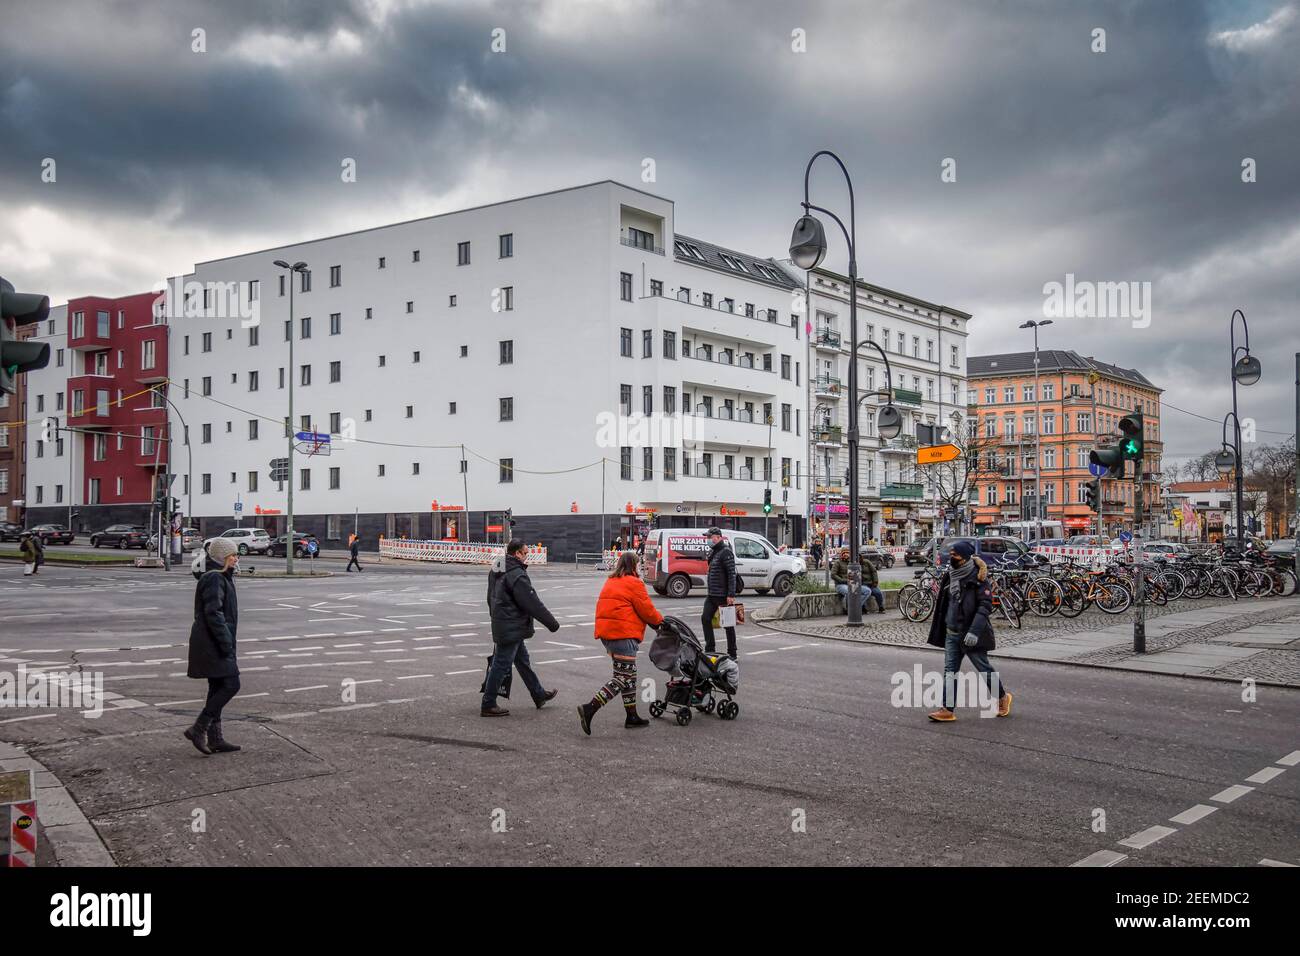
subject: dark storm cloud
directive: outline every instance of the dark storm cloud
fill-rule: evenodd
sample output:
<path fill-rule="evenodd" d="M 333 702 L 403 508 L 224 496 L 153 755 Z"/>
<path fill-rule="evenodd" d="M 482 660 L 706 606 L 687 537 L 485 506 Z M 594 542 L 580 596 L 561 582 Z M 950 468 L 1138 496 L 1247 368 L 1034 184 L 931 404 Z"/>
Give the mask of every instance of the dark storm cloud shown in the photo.
<path fill-rule="evenodd" d="M 1139 367 L 1178 405 L 1217 418 L 1227 410 L 1227 318 L 1239 306 L 1252 322 L 1252 344 L 1267 355 L 1265 380 L 1243 395 L 1243 411 L 1268 428 L 1291 432 L 1289 354 L 1298 347 L 1296 273 L 1300 252 L 1300 18 L 1284 4 L 899 2 L 877 3 L 604 2 L 376 3 L 8 4 L 0 38 L 0 136 L 17 145 L 0 158 L 0 192 L 6 204 L 53 210 L 92 234 L 100 217 L 138 219 L 140 255 L 111 269 L 79 245 L 75 269 L 59 263 L 61 236 L 43 237 L 49 261 L 32 278 L 66 294 L 136 290 L 158 274 L 146 251 L 203 236 L 189 261 L 365 225 L 606 177 L 638 185 L 642 157 L 655 158 L 659 179 L 647 188 L 677 200 L 679 228 L 756 252 L 781 255 L 796 213 L 805 158 L 823 145 L 841 152 L 856 180 L 861 271 L 872 281 L 971 311 L 975 352 L 1028 347 L 1020 321 L 1042 316 L 1042 285 L 1071 273 L 1083 281 L 1151 281 L 1155 296 L 1152 326 L 1139 330 L 1120 320 L 1062 320 L 1044 334 L 1044 343 Z M 1218 426 L 1169 412 L 1165 436 L 1174 455 L 1195 453 L 1214 443 Z M 828 166 L 814 176 L 815 196 L 838 210 L 845 192 Z M 57 189 L 37 179 L 43 156 L 60 160 Z M 339 184 L 342 157 L 358 159 L 359 183 Z M 1249 155 L 1259 163 L 1259 182 L 1242 184 L 1239 163 Z M 208 54 L 190 53 L 190 29 L 207 29 Z M 507 30 L 507 54 L 488 52 L 495 27 Z M 1107 53 L 1089 51 L 1093 28 L 1107 30 Z M 957 183 L 938 178 L 945 156 L 957 160 Z M 806 30 L 808 53 L 791 52 L 791 30 Z"/>

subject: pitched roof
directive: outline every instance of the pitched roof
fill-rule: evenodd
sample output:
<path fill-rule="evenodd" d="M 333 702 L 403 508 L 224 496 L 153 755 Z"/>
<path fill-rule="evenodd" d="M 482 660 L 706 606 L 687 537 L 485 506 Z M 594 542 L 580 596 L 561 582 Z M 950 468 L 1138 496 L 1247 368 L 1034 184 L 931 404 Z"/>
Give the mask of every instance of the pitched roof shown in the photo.
<path fill-rule="evenodd" d="M 1096 370 L 1105 376 L 1157 391 L 1162 391 L 1137 370 L 1124 368 L 1097 360 L 1091 356 L 1083 357 L 1073 350 L 1039 349 L 1039 372 L 1083 371 Z M 1032 373 L 1034 366 L 1034 351 L 1029 351 L 967 357 L 967 376 L 971 379 L 1012 374 Z"/>
<path fill-rule="evenodd" d="M 773 259 L 754 256 L 681 234 L 676 232 L 674 242 L 674 256 L 676 261 L 709 268 L 735 276 L 749 279 L 787 290 L 799 287 Z M 731 263 L 739 263 L 743 268 L 739 269 Z"/>

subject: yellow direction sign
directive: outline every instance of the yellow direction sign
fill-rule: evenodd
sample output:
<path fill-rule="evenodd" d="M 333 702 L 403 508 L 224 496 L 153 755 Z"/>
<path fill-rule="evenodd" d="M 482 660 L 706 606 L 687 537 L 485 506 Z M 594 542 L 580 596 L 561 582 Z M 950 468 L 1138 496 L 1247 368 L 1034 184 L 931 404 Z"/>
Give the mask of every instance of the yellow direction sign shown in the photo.
<path fill-rule="evenodd" d="M 960 457 L 960 449 L 955 444 L 948 444 L 918 447 L 916 454 L 917 465 L 941 463 L 952 461 Z"/>

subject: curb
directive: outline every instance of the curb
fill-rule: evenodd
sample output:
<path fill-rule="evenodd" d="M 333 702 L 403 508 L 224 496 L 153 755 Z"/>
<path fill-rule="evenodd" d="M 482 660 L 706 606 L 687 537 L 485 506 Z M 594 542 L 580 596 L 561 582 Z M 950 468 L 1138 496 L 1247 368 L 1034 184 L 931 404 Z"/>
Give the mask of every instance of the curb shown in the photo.
<path fill-rule="evenodd" d="M 57 866 L 94 867 L 111 867 L 117 865 L 101 837 L 53 772 L 16 745 L 0 740 L 0 770 L 34 770 L 37 786 L 37 815 L 42 833 L 53 851 Z"/>
<path fill-rule="evenodd" d="M 1057 664 L 1099 670 L 1113 670 L 1159 676 L 1206 680 L 1241 685 L 1241 678 L 1190 672 L 1180 673 L 1170 673 L 1166 671 L 1155 671 L 1123 664 L 1102 664 L 1047 658 L 1038 658 L 1019 655 L 1003 659 L 1011 661 L 1024 661 L 1047 664 Z M 766 621 L 755 618 L 754 623 L 763 628 L 778 633 L 793 634 L 818 640 L 827 640 L 841 643 L 929 651 L 941 653 L 943 649 L 927 644 L 901 644 L 896 642 L 865 639 L 854 639 L 774 626 Z M 1264 679 L 1255 679 L 1255 685 L 1300 690 L 1300 684 L 1281 682 Z M 1027 645 L 1013 645 L 1020 648 Z M 990 652 L 996 656 L 997 650 Z"/>

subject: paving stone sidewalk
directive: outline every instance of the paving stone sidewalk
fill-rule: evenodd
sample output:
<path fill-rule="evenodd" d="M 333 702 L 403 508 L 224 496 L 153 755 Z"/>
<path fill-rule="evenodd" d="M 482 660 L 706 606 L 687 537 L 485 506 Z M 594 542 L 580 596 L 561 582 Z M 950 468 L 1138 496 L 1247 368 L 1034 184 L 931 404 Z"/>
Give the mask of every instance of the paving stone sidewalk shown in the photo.
<path fill-rule="evenodd" d="M 1300 600 L 1290 597 L 1258 600 L 1184 600 L 1146 609 L 1146 654 L 1136 655 L 1132 651 L 1133 611 L 1112 617 L 1091 609 L 1076 619 L 1026 617 L 1020 630 L 995 620 L 998 647 L 993 656 L 1237 681 L 1248 678 L 1262 684 L 1300 687 Z M 929 622 L 910 623 L 894 611 L 882 615 L 866 614 L 861 628 L 849 628 L 843 617 L 778 621 L 756 615 L 756 622 L 769 629 L 825 639 L 865 643 L 926 647 Z"/>

